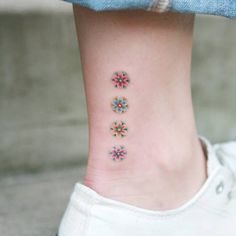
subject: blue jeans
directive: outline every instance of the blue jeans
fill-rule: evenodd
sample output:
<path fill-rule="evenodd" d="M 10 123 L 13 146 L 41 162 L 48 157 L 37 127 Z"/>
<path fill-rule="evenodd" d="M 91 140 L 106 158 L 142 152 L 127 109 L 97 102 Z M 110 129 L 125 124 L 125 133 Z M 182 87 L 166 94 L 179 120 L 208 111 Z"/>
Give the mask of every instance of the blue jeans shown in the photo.
<path fill-rule="evenodd" d="M 224 16 L 229 18 L 236 19 L 236 0 L 65 0 L 65 1 L 80 5 L 86 7 L 90 8 L 96 11 L 112 10 L 131 9 L 144 9 L 152 11 L 162 12 L 167 11 L 172 11 L 184 13 L 191 13 L 206 14 Z"/>

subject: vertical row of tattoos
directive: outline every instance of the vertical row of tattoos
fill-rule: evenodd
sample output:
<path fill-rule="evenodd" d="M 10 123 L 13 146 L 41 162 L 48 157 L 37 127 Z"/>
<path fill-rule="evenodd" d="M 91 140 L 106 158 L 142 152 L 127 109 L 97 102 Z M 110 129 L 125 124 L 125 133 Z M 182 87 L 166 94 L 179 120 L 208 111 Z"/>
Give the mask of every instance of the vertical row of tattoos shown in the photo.
<path fill-rule="evenodd" d="M 115 88 L 121 89 L 125 89 L 129 86 L 130 82 L 130 79 L 127 73 L 123 71 L 120 71 L 113 73 L 111 80 L 114 87 Z M 111 124 L 110 129 L 110 131 L 113 137 L 118 138 L 123 138 L 127 136 L 128 132 L 128 127 L 125 121 L 121 120 L 117 121 L 115 121 Z M 118 96 L 114 97 L 111 103 L 111 105 L 112 111 L 116 113 L 121 114 L 126 113 L 129 108 L 128 99 L 125 97 L 121 96 Z M 110 156 L 113 161 L 121 161 L 127 158 L 127 151 L 124 145 L 117 145 L 112 147 L 112 149 L 109 153 Z"/>

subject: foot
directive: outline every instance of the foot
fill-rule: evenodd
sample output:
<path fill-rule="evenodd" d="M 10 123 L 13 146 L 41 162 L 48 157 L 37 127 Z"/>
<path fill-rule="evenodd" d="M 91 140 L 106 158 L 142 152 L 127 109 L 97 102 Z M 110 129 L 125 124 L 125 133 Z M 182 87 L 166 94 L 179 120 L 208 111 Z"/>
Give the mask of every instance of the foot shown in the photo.
<path fill-rule="evenodd" d="M 69 205 L 61 224 L 59 236 L 76 236 L 80 235 L 93 236 L 97 235 L 112 236 L 120 235 L 127 236 L 133 235 L 138 236 L 168 236 L 172 235 L 181 236 L 207 236 L 211 235 L 218 236 L 235 236 L 235 231 L 234 226 L 236 219 L 236 182 L 235 178 L 236 174 L 236 142 L 211 145 L 208 140 L 202 137 L 207 156 L 207 164 L 208 178 L 198 192 L 189 200 L 178 208 L 165 211 L 154 211 L 136 207 L 125 203 L 105 198 L 86 186 L 77 183 Z"/>

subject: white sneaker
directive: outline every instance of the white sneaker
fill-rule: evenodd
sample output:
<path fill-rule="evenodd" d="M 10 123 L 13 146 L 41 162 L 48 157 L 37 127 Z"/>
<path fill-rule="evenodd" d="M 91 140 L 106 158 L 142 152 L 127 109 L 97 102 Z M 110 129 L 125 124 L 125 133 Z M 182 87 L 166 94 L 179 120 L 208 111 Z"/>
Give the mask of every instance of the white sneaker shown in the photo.
<path fill-rule="evenodd" d="M 182 206 L 174 210 L 160 211 L 155 211 L 143 209 L 117 201 L 103 197 L 91 189 L 81 184 L 77 183 L 68 206 L 61 223 L 58 236 L 236 236 L 236 189 L 235 185 L 236 181 L 236 142 L 231 142 L 212 145 L 206 138 L 199 136 L 207 155 L 208 178 L 200 190 L 192 199 Z"/>

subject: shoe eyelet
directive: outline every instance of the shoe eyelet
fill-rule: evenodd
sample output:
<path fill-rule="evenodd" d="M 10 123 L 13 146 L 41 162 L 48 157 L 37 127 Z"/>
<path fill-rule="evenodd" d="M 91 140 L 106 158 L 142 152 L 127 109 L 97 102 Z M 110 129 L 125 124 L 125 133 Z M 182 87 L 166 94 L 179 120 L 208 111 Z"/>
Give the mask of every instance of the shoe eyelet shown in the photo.
<path fill-rule="evenodd" d="M 217 185 L 216 189 L 216 193 L 219 194 L 221 194 L 223 192 L 224 188 L 224 182 L 222 181 Z"/>

